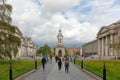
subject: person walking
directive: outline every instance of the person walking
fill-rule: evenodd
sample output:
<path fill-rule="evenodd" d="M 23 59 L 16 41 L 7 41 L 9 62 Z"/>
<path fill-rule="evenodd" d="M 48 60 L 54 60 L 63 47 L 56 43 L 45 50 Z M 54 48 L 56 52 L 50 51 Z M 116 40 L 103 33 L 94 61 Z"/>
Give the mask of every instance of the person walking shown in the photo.
<path fill-rule="evenodd" d="M 73 60 L 75 65 L 76 64 L 76 60 L 77 56 L 75 55 L 73 55 Z"/>
<path fill-rule="evenodd" d="M 69 59 L 67 57 L 65 60 L 65 72 L 67 72 L 68 74 L 69 70 Z"/>
<path fill-rule="evenodd" d="M 58 63 L 58 70 L 61 70 L 62 64 L 61 58 L 59 57 L 57 61 Z"/>
<path fill-rule="evenodd" d="M 56 55 L 55 58 L 56 63 L 57 62 L 59 57 Z"/>
<path fill-rule="evenodd" d="M 52 57 L 51 53 L 49 57 L 50 59 L 50 63 L 52 63 Z"/>
<path fill-rule="evenodd" d="M 45 69 L 46 59 L 43 57 L 41 61 L 43 69 L 44 72 Z"/>

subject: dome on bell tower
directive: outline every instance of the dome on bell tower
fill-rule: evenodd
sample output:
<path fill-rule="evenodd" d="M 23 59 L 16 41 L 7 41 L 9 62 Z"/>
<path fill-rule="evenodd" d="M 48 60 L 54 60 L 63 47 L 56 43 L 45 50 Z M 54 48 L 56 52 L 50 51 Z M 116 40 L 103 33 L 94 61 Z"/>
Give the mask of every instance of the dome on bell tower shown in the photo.
<path fill-rule="evenodd" d="M 59 32 L 61 32 L 61 29 L 59 29 Z"/>
<path fill-rule="evenodd" d="M 59 29 L 59 33 L 58 33 L 57 37 L 63 37 L 61 29 Z"/>

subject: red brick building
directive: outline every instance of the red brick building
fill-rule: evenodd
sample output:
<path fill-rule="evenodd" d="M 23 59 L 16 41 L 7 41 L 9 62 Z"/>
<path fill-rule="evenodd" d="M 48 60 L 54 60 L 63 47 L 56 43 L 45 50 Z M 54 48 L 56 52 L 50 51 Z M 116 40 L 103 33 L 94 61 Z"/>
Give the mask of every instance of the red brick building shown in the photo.
<path fill-rule="evenodd" d="M 76 52 L 78 51 L 80 53 L 81 48 L 67 48 L 68 53 L 71 55 Z"/>
<path fill-rule="evenodd" d="M 54 54 L 54 48 L 50 48 L 52 54 Z"/>
<path fill-rule="evenodd" d="M 66 48 L 69 54 L 71 55 L 76 52 L 78 51 L 80 53 L 81 52 L 81 48 Z M 54 48 L 50 48 L 52 54 L 54 54 Z"/>

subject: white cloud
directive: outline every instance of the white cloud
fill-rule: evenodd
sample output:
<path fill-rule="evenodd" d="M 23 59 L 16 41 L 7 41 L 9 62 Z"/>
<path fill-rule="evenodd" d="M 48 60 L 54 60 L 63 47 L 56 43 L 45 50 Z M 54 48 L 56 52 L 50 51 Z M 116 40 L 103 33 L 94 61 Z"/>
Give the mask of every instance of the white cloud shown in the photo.
<path fill-rule="evenodd" d="M 41 4 L 43 5 L 41 5 L 43 10 L 47 11 L 52 12 L 64 11 L 69 9 L 78 4 L 79 2 L 79 0 L 41 0 Z"/>
<path fill-rule="evenodd" d="M 91 12 L 90 10 L 88 14 L 80 13 L 83 15 L 80 15 L 79 19 L 81 17 L 88 21 L 92 24 L 96 25 L 97 27 L 100 26 L 107 25 L 111 24 L 111 23 L 116 21 L 120 19 L 120 14 L 119 16 L 120 10 L 120 5 L 115 3 L 115 1 L 118 1 L 116 0 L 108 0 L 110 1 L 102 0 L 93 0 L 89 1 L 86 5 L 83 6 L 84 9 L 84 6 L 91 7 Z"/>
<path fill-rule="evenodd" d="M 74 44 L 70 42 L 79 42 L 83 43 L 91 41 L 95 39 L 98 31 L 101 27 L 103 25 L 108 25 L 112 23 L 110 22 L 114 22 L 120 19 L 120 6 L 114 4 L 114 0 L 108 0 L 110 1 L 102 0 L 94 0 L 87 2 L 86 1 L 86 5 L 79 5 L 79 2 L 83 1 L 81 0 L 37 0 L 40 1 L 40 5 L 34 0 L 8 0 L 8 4 L 9 2 L 13 7 L 12 20 L 13 18 L 13 24 L 19 27 L 19 28 L 22 32 L 24 36 L 29 36 L 37 43 L 53 43 L 57 42 L 57 38 L 58 30 L 61 28 L 64 36 L 64 42 L 72 45 Z M 84 13 L 79 11 L 79 9 L 83 9 L 86 7 L 91 7 L 92 9 L 87 13 L 89 14 L 84 14 Z M 73 12 L 72 8 L 75 6 L 79 6 L 79 8 L 76 12 Z M 81 22 L 79 22 L 80 19 L 84 20 Z M 66 13 L 64 14 L 60 13 L 62 12 Z M 64 18 L 67 17 L 68 19 Z"/>
<path fill-rule="evenodd" d="M 40 1 L 41 3 L 42 16 L 46 18 L 51 18 L 52 14 L 53 16 L 54 14 L 55 13 L 63 11 L 66 11 L 70 9 L 74 6 L 78 4 L 79 2 L 79 0 L 42 0 Z"/>

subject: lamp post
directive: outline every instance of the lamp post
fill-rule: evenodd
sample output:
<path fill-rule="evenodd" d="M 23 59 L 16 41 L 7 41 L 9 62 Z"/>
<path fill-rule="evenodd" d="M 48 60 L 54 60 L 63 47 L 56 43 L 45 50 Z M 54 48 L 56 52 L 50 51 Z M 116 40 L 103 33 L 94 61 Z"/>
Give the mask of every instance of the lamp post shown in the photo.
<path fill-rule="evenodd" d="M 103 80 L 106 80 L 106 66 L 104 61 L 103 72 Z"/>
<path fill-rule="evenodd" d="M 12 75 L 13 77 L 12 65 L 12 55 L 10 50 L 10 52 L 8 51 L 7 50 L 5 46 L 5 51 L 10 54 L 9 59 L 10 57 L 10 61 L 9 72 L 9 80 L 13 80 Z M 6 42 L 7 41 L 8 41 L 7 45 L 11 45 L 11 43 L 10 39 L 9 34 L 5 36 L 7 37 L 5 39 L 7 38 Z"/>
<path fill-rule="evenodd" d="M 12 63 L 10 62 L 9 74 L 9 80 L 13 80 L 12 77 Z"/>
<path fill-rule="evenodd" d="M 83 58 L 81 61 L 81 67 L 83 70 Z"/>
<path fill-rule="evenodd" d="M 37 60 L 35 60 L 35 68 L 37 71 Z"/>
<path fill-rule="evenodd" d="M 37 62 L 36 55 L 34 56 L 35 64 L 35 68 L 37 71 Z"/>

